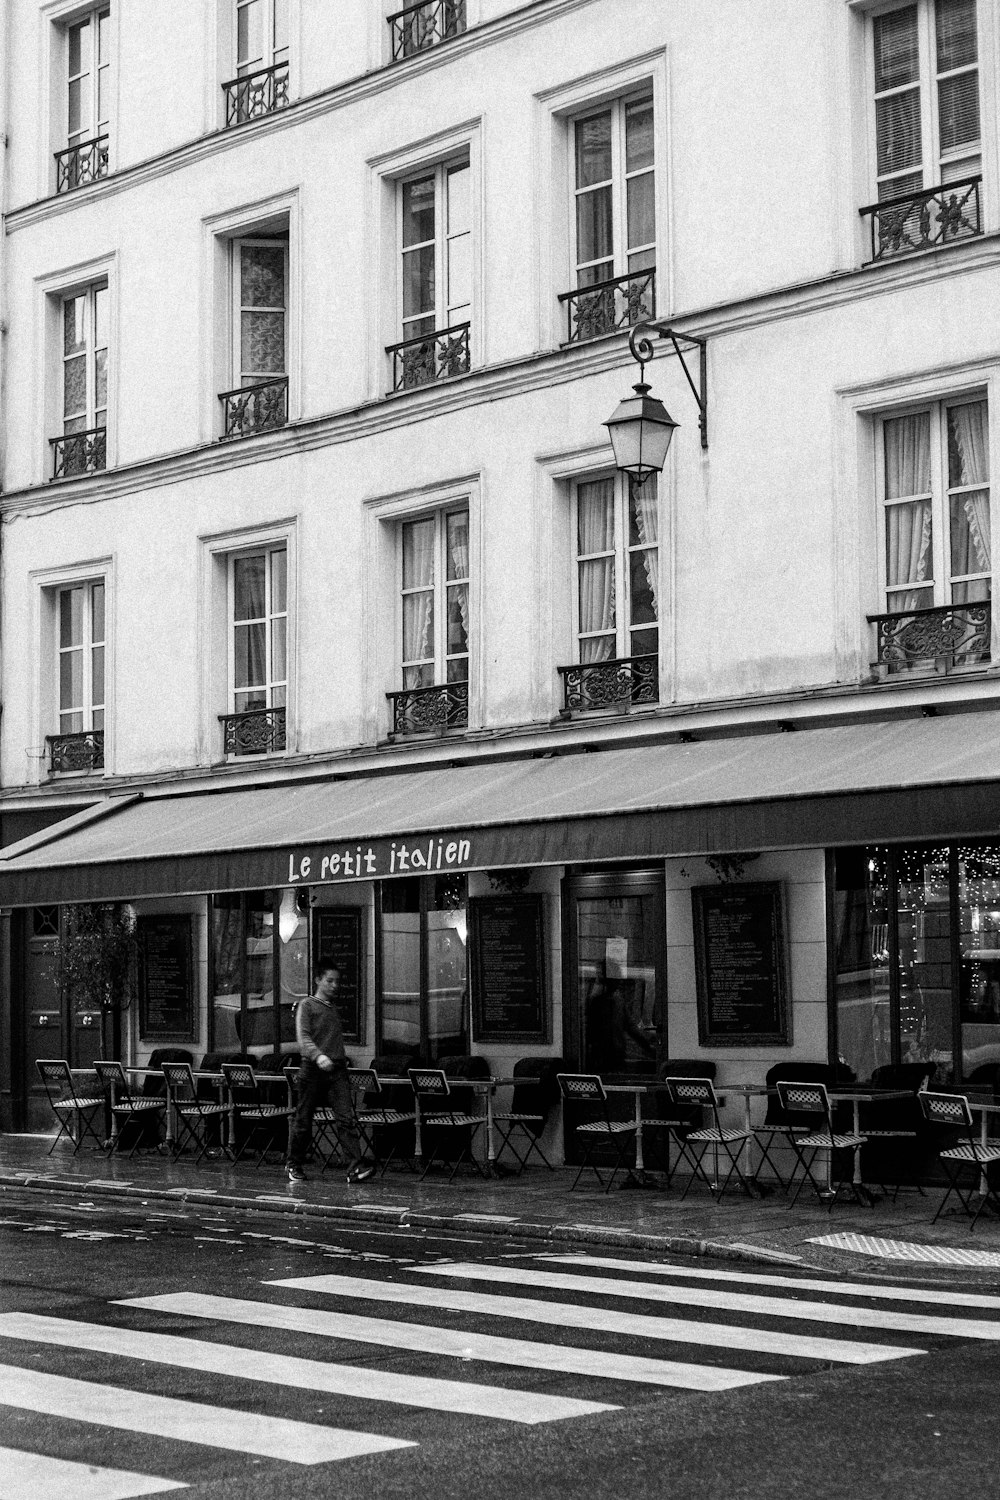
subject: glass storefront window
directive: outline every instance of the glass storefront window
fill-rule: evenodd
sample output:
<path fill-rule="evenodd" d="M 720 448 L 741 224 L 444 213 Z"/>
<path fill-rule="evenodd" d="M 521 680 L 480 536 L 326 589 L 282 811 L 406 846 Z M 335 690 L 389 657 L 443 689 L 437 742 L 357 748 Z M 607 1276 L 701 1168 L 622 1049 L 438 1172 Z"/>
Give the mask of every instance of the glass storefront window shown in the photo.
<path fill-rule="evenodd" d="M 889 859 L 886 848 L 871 848 L 837 851 L 834 911 L 835 997 L 838 1051 L 858 1078 L 869 1078 L 875 1068 L 892 1062 L 892 1033 L 890 995 Z"/>
<path fill-rule="evenodd" d="M 382 993 L 380 999 L 380 1051 L 416 1057 L 420 1054 L 421 1033 L 420 1012 L 421 981 L 420 928 L 420 879 L 414 878 L 386 882 L 382 890 Z"/>
<path fill-rule="evenodd" d="M 903 847 L 897 853 L 898 970 L 899 974 L 899 1062 L 936 1062 L 935 1082 L 942 1083 L 954 1077 L 951 934 L 950 863 L 948 847 Z"/>
<path fill-rule="evenodd" d="M 964 846 L 958 848 L 958 922 L 960 957 L 959 977 L 962 1074 L 967 1082 L 995 1082 L 1000 1076 L 1000 845 Z"/>
<path fill-rule="evenodd" d="M 247 1053 L 256 1058 L 295 1051 L 294 1003 L 310 992 L 308 908 L 299 910 L 299 892 L 289 889 L 282 892 L 273 891 L 218 894 L 212 898 L 210 910 L 212 1005 L 209 1049 L 217 1053 Z"/>
<path fill-rule="evenodd" d="M 381 945 L 382 989 L 379 1005 L 379 1051 L 432 1061 L 447 1055 L 461 1055 L 468 1051 L 468 990 L 466 877 L 444 875 L 388 881 L 382 887 Z"/>

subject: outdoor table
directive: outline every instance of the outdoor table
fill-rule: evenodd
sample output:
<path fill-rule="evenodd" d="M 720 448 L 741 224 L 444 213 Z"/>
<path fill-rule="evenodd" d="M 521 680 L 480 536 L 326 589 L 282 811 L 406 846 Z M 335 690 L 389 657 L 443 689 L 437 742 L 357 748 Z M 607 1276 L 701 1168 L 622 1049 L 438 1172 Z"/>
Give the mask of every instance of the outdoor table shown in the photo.
<path fill-rule="evenodd" d="M 488 1175 L 497 1176 L 494 1116 L 495 1110 L 495 1094 L 498 1087 L 535 1082 L 540 1080 L 527 1077 L 492 1076 L 484 1079 L 466 1079 L 454 1080 L 462 1088 L 470 1087 L 476 1095 L 485 1097 L 487 1153 L 485 1165 Z M 414 1143 L 414 1156 L 422 1160 L 422 1122 L 419 1096 L 414 1093 L 415 1126 Z M 410 1086 L 409 1078 L 390 1077 L 386 1076 L 379 1079 L 380 1084 L 387 1085 L 399 1084 Z M 449 1078 L 449 1085 L 454 1081 Z"/>
<path fill-rule="evenodd" d="M 860 1135 L 860 1104 L 887 1100 L 901 1100 L 914 1097 L 912 1090 L 900 1089 L 856 1088 L 828 1088 L 828 1097 L 833 1101 L 852 1102 L 852 1128 L 855 1135 Z M 852 1186 L 857 1198 L 872 1204 L 873 1196 L 863 1184 L 860 1159 L 861 1147 L 854 1147 L 853 1154 Z M 829 1152 L 828 1173 L 832 1170 L 832 1152 Z"/>
<path fill-rule="evenodd" d="M 605 1093 L 632 1093 L 634 1097 L 635 1150 L 636 1154 L 635 1165 L 630 1174 L 633 1179 L 644 1186 L 655 1186 L 654 1182 L 647 1176 L 643 1156 L 643 1120 L 641 1110 L 642 1097 L 665 1087 L 663 1080 L 653 1080 L 640 1083 L 604 1083 Z M 717 1095 L 720 1108 L 726 1105 L 726 1094 Z M 749 1106 L 747 1102 L 747 1117 L 749 1120 Z M 715 1155 L 717 1176 L 717 1149 Z"/>
<path fill-rule="evenodd" d="M 989 1116 L 995 1114 L 1000 1114 L 1000 1104 L 973 1100 L 965 1095 L 971 1111 L 980 1113 L 980 1142 L 983 1147 L 988 1146 L 988 1136 Z M 988 1192 L 987 1169 L 984 1164 L 980 1170 L 979 1191 L 982 1196 Z"/>

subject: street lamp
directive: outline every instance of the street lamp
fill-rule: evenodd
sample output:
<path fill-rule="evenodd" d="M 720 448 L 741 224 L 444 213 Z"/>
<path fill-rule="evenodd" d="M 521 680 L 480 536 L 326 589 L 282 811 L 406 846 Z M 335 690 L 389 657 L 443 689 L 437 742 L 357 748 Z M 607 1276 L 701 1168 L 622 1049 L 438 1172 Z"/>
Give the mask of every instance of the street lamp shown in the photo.
<path fill-rule="evenodd" d="M 629 347 L 640 368 L 640 380 L 633 388 L 634 394 L 624 399 L 604 425 L 608 428 L 617 470 L 634 477 L 640 484 L 663 469 L 674 431 L 678 425 L 644 380 L 644 366 L 655 357 L 651 335 L 671 341 L 699 407 L 699 423 L 702 447 L 707 449 L 707 377 L 706 340 L 693 335 L 678 333 L 664 324 L 649 323 L 636 326 L 630 333 Z M 700 350 L 700 380 L 696 387 L 684 357 L 685 348 Z"/>

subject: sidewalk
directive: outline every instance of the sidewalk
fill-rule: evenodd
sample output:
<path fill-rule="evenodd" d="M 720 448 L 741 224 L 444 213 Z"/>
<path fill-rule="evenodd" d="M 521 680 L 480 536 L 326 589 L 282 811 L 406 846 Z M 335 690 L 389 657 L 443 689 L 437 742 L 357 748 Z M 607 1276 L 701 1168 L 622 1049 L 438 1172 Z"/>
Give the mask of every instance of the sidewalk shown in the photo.
<path fill-rule="evenodd" d="M 804 1193 L 791 1211 L 780 1192 L 754 1202 L 733 1190 L 717 1205 L 697 1186 L 682 1203 L 679 1189 L 617 1187 L 605 1195 L 591 1178 L 570 1192 L 576 1169 L 533 1168 L 521 1175 L 482 1180 L 463 1171 L 449 1187 L 442 1171 L 420 1183 L 414 1175 L 396 1169 L 359 1187 L 348 1187 L 342 1173 L 331 1169 L 292 1189 L 281 1168 L 207 1160 L 199 1166 L 143 1152 L 132 1158 L 108 1158 L 96 1150 L 82 1150 L 76 1157 L 64 1142 L 48 1157 L 51 1136 L 0 1135 L 0 1188 L 85 1192 L 88 1199 L 135 1205 L 164 1198 L 193 1205 L 306 1217 L 333 1226 L 339 1221 L 503 1237 L 557 1249 L 611 1247 L 637 1252 L 719 1256 L 737 1261 L 796 1265 L 849 1274 L 1000 1280 L 1000 1219 L 986 1211 L 972 1234 L 965 1214 L 950 1214 L 930 1225 L 944 1189 L 902 1190 L 895 1203 L 883 1199 L 872 1210 L 852 1202 L 847 1192 L 831 1211 Z M 904 1248 L 889 1257 L 874 1252 L 870 1239 L 899 1242 Z M 830 1237 L 859 1238 L 856 1249 L 815 1242 Z"/>

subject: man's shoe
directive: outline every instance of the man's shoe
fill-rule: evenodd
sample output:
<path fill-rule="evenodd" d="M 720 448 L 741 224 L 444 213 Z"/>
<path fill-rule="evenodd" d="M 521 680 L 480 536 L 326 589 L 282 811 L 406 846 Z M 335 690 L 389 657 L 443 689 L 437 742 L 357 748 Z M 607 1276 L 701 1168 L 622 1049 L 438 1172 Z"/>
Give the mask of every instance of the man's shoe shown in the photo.
<path fill-rule="evenodd" d="M 376 1172 L 376 1165 L 372 1162 L 357 1163 L 347 1174 L 347 1182 L 354 1185 L 362 1183 L 373 1177 Z"/>
<path fill-rule="evenodd" d="M 308 1180 L 302 1167 L 295 1163 L 288 1163 L 286 1170 L 287 1179 L 291 1183 L 303 1183 Z"/>

